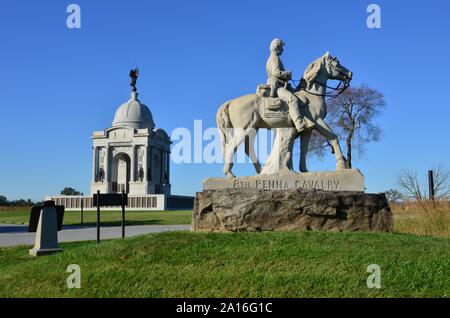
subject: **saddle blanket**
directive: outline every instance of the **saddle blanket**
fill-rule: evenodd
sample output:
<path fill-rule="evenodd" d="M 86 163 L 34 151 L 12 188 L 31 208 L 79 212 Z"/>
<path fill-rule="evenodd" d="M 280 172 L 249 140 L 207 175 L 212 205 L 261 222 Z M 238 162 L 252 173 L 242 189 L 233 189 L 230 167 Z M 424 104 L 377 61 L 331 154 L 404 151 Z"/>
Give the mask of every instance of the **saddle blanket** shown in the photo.
<path fill-rule="evenodd" d="M 269 97 L 270 93 L 270 86 L 266 85 L 259 85 L 257 89 L 257 95 L 261 96 L 262 106 L 262 110 L 261 114 L 266 118 L 270 118 L 289 119 L 289 108 L 287 104 L 279 98 L 275 97 Z"/>

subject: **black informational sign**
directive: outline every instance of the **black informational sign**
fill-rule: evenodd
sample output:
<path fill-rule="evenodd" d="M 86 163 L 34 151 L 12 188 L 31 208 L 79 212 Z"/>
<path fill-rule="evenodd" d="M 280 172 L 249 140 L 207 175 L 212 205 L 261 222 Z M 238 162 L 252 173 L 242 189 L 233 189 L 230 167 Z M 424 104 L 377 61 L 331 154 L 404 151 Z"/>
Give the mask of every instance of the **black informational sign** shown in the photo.
<path fill-rule="evenodd" d="M 128 197 L 124 190 L 122 193 L 110 193 L 102 194 L 98 190 L 97 193 L 93 195 L 93 205 L 97 207 L 97 243 L 100 243 L 100 207 L 104 206 L 108 207 L 117 206 L 121 206 L 122 210 L 122 238 L 126 237 L 125 236 L 125 208 L 128 204 Z"/>
<path fill-rule="evenodd" d="M 93 206 L 127 206 L 128 202 L 128 198 L 127 194 L 123 195 L 122 193 L 110 193 L 106 194 L 94 194 L 93 197 Z M 98 201 L 99 204 L 97 204 L 97 199 Z"/>
<path fill-rule="evenodd" d="M 40 216 L 41 209 L 45 207 L 55 207 L 57 214 L 57 224 L 58 230 L 59 232 L 62 228 L 63 220 L 65 208 L 64 206 L 56 206 L 53 201 L 46 201 L 43 205 L 37 206 L 33 206 L 31 210 L 29 224 L 28 228 L 28 232 L 36 232 Z"/>

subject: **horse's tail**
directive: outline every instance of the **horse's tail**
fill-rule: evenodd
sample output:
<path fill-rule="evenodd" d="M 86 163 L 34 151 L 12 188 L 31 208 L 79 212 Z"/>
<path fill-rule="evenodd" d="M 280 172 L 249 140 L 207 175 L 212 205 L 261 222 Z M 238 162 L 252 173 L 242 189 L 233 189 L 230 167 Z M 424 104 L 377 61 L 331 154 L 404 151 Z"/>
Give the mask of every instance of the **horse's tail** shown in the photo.
<path fill-rule="evenodd" d="M 229 128 L 231 128 L 231 123 L 229 115 L 229 107 L 230 103 L 229 101 L 225 103 L 219 108 L 216 118 L 217 124 L 221 138 L 222 142 L 222 152 L 225 159 L 226 147 L 228 143 L 229 136 L 227 130 Z"/>

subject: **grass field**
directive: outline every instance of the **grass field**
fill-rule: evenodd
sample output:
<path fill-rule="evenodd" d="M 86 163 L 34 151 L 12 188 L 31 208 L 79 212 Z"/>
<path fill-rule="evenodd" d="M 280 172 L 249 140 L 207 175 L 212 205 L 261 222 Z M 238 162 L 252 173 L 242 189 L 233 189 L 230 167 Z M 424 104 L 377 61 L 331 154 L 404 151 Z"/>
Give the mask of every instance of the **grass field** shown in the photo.
<path fill-rule="evenodd" d="M 394 228 L 396 232 L 413 234 L 425 236 L 432 236 L 450 238 L 450 201 L 420 201 L 418 202 L 407 202 L 401 205 L 397 204 L 390 204 L 394 217 Z"/>
<path fill-rule="evenodd" d="M 159 225 L 190 224 L 191 222 L 192 211 L 188 210 L 180 210 L 178 211 L 126 211 L 126 219 L 127 225 Z M 28 224 L 30 215 L 30 209 L 25 210 L 5 211 L 0 211 L 0 223 L 17 224 Z M 101 211 L 101 220 L 102 226 L 119 226 L 121 223 L 121 211 Z M 79 211 L 66 211 L 64 217 L 63 225 L 81 225 L 81 215 Z M 84 211 L 84 221 L 83 225 L 90 226 L 94 226 L 96 223 L 96 211 Z"/>
<path fill-rule="evenodd" d="M 363 233 L 327 233 L 313 232 L 218 233 L 211 234 L 180 232 L 154 234 L 122 240 L 105 241 L 99 245 L 92 242 L 61 244 L 64 249 L 64 253 L 38 258 L 29 257 L 26 248 L 0 248 L 0 297 L 450 297 L 450 240 L 401 234 Z M 65 270 L 69 264 L 78 264 L 81 269 L 81 289 L 67 289 L 66 282 L 69 275 Z M 378 264 L 381 268 L 381 289 L 369 289 L 365 282 L 370 274 L 366 272 L 368 264 Z"/>
<path fill-rule="evenodd" d="M 0 297 L 450 297 L 450 206 L 448 202 L 418 202 L 399 205 L 393 204 L 395 233 L 330 233 L 314 232 L 214 233 L 209 234 L 184 232 L 153 234 L 131 238 L 107 241 L 98 245 L 94 242 L 62 243 L 64 253 L 38 258 L 28 257 L 28 247 L 0 248 Z M 129 211 L 127 215 L 128 224 L 190 224 L 192 211 L 157 211 L 153 212 Z M 68 275 L 66 269 L 69 264 L 78 264 L 81 268 L 82 281 L 81 289 L 67 289 L 66 282 Z M 368 264 L 378 264 L 381 269 L 381 289 L 369 289 L 366 285 Z M 29 211 L 0 211 L 0 222 L 16 223 L 28 223 Z M 120 211 L 103 211 L 102 218 L 106 225 L 120 225 Z M 80 225 L 80 212 L 66 212 L 65 225 Z M 95 212 L 85 212 L 85 225 L 95 224 Z"/>

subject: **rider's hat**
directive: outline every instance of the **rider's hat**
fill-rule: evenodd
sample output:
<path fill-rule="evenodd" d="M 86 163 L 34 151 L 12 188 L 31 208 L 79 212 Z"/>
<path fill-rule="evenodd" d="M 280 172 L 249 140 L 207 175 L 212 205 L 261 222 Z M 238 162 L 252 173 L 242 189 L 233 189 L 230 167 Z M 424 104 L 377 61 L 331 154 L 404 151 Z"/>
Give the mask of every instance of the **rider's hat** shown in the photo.
<path fill-rule="evenodd" d="M 281 47 L 285 45 L 285 43 L 280 39 L 277 38 L 273 39 L 270 45 L 270 51 L 273 52 L 279 47 Z"/>

